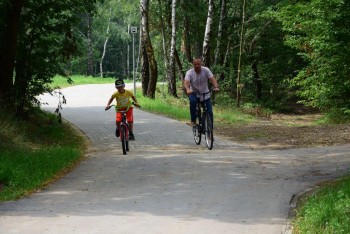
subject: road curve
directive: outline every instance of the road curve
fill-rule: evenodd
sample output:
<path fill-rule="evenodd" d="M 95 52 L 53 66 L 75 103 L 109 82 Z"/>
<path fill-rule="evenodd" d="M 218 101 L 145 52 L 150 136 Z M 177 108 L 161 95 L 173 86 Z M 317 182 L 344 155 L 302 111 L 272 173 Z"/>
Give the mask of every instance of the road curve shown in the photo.
<path fill-rule="evenodd" d="M 62 114 L 64 118 L 78 127 L 87 135 L 92 143 L 86 158 L 76 169 L 45 189 L 20 200 L 0 203 L 0 233 L 126 233 L 135 233 L 150 234 L 158 233 L 173 234 L 253 233 L 266 234 L 286 232 L 290 202 L 293 195 L 318 183 L 346 173 L 349 167 L 350 157 L 350 145 L 343 146 L 282 150 L 252 150 L 244 146 L 216 137 L 213 150 L 209 151 L 204 145 L 196 146 L 193 140 L 191 129 L 184 123 L 135 109 L 135 133 L 136 141 L 130 143 L 130 151 L 128 155 L 122 155 L 120 144 L 114 136 L 114 113 L 110 111 L 105 112 L 104 107 L 114 88 L 112 83 L 108 85 L 86 85 L 70 87 L 63 90 L 68 104 L 63 106 Z M 48 104 L 45 108 L 52 111 L 57 105 L 57 98 L 44 94 L 40 99 Z"/>

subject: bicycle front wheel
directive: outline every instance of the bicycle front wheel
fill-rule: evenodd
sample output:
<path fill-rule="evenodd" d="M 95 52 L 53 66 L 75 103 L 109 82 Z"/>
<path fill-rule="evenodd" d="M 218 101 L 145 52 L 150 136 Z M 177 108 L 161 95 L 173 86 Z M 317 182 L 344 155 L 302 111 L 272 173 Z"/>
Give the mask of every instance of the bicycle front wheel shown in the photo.
<path fill-rule="evenodd" d="M 126 139 L 126 151 L 129 151 L 129 141 L 130 140 Z"/>
<path fill-rule="evenodd" d="M 195 143 L 198 145 L 201 143 L 201 135 L 200 126 L 197 124 L 193 126 L 193 134 Z"/>
<path fill-rule="evenodd" d="M 212 122 L 211 118 L 209 114 L 206 114 L 204 121 L 204 130 L 206 142 L 206 144 L 209 150 L 211 150 L 213 147 L 213 129 Z"/>
<path fill-rule="evenodd" d="M 120 128 L 121 139 L 122 145 L 122 151 L 125 156 L 127 151 L 126 149 L 127 147 L 126 130 L 126 129 L 124 125 L 121 125 Z"/>

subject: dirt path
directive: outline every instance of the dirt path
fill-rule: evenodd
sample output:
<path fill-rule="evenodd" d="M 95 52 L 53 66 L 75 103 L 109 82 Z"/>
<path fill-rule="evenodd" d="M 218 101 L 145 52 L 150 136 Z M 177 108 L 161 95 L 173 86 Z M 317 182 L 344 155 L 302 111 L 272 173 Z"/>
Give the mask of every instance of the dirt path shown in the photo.
<path fill-rule="evenodd" d="M 254 149 L 280 149 L 295 148 L 312 147 L 325 146 L 344 145 L 350 143 L 350 124 L 332 125 L 315 125 L 313 122 L 321 117 L 317 114 L 291 115 L 285 115 L 279 114 L 277 115 L 272 115 L 271 118 L 263 120 L 259 120 L 251 124 L 237 126 L 217 125 L 216 133 L 227 139 L 246 145 Z"/>

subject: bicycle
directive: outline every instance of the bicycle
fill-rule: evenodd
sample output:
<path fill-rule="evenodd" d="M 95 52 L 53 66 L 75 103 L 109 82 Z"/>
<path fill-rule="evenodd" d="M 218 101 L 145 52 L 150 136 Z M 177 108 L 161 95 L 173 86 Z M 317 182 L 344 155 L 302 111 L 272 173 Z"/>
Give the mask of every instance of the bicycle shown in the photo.
<path fill-rule="evenodd" d="M 196 123 L 198 123 L 193 126 L 193 134 L 195 143 L 198 145 L 202 142 L 201 141 L 202 134 L 204 134 L 206 142 L 206 145 L 210 151 L 213 147 L 213 140 L 214 142 L 213 133 L 213 123 L 210 115 L 207 111 L 207 108 L 205 100 L 204 102 L 205 95 L 211 92 L 210 90 L 209 92 L 205 93 L 196 93 L 197 98 L 196 115 Z M 200 96 L 203 96 L 203 101 L 200 101 Z"/>
<path fill-rule="evenodd" d="M 116 111 L 116 112 L 120 112 L 122 116 L 122 118 L 119 129 L 120 137 L 119 135 L 122 145 L 122 151 L 125 156 L 129 150 L 129 125 L 127 121 L 126 113 L 129 109 L 131 107 L 124 108 L 126 107 L 119 107 L 113 104 L 114 105 L 111 105 L 107 108 L 105 109 L 106 111 L 110 109 L 110 108 L 114 106 Z M 135 105 L 135 103 L 131 103 L 134 105 Z"/>

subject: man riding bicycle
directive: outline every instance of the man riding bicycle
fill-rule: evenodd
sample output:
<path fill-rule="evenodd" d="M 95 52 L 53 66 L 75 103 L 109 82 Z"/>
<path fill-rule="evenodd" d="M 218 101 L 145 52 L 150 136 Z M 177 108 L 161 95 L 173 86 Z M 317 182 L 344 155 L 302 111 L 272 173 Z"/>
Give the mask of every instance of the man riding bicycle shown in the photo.
<path fill-rule="evenodd" d="M 193 68 L 187 71 L 184 82 L 184 87 L 189 98 L 190 103 L 191 125 L 193 126 L 195 125 L 196 117 L 196 113 L 197 97 L 196 93 L 207 93 L 204 98 L 204 100 L 199 101 L 205 101 L 207 108 L 207 110 L 210 115 L 212 122 L 213 120 L 213 114 L 212 107 L 208 85 L 208 81 L 210 81 L 214 87 L 213 90 L 217 92 L 219 89 L 217 81 L 212 73 L 209 68 L 202 66 L 202 58 L 195 58 L 193 61 Z M 199 97 L 202 99 L 204 97 Z"/>

